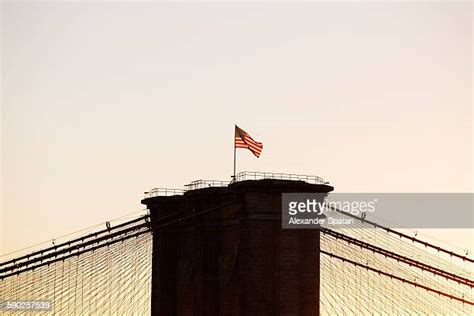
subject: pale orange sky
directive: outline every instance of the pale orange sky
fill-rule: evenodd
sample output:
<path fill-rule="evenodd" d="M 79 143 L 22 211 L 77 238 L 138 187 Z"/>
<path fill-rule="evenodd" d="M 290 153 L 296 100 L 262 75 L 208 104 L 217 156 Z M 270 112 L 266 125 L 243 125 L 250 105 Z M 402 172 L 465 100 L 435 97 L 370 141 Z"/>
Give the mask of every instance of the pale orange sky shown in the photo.
<path fill-rule="evenodd" d="M 0 214 L 0 253 L 6 253 L 141 209 L 142 192 L 154 187 L 178 188 L 195 179 L 228 179 L 232 171 L 233 127 L 236 123 L 265 145 L 260 159 L 239 151 L 238 169 L 313 174 L 324 177 L 340 192 L 473 192 L 472 97 L 472 3 L 308 3 L 304 4 L 200 3 L 191 4 L 149 3 L 2 3 L 2 138 L 2 208 Z M 464 248 L 474 248 L 472 231 L 433 232 L 437 238 Z"/>

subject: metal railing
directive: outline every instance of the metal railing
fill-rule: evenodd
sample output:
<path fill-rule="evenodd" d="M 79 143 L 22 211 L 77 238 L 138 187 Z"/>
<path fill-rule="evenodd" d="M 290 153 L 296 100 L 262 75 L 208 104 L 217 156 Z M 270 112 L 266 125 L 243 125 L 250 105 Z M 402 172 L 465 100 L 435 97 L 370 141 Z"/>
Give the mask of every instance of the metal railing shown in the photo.
<path fill-rule="evenodd" d="M 244 171 L 239 173 L 238 173 L 233 181 L 209 180 L 196 180 L 184 186 L 184 189 L 155 188 L 145 193 L 145 198 L 150 198 L 160 196 L 166 196 L 181 195 L 189 191 L 212 187 L 225 187 L 232 183 L 249 180 L 255 180 L 272 179 L 279 180 L 302 181 L 312 184 L 329 184 L 329 182 L 324 181 L 324 179 L 318 176 L 304 175 L 283 173 L 261 172 L 254 172 Z"/>
<path fill-rule="evenodd" d="M 185 190 L 179 189 L 158 188 L 157 188 L 154 188 L 149 191 L 145 192 L 144 193 L 145 198 L 150 198 L 160 196 L 167 196 L 180 195 L 184 194 Z"/>
<path fill-rule="evenodd" d="M 229 185 L 231 181 L 211 180 L 205 180 L 199 179 L 201 180 L 196 180 L 184 186 L 185 187 L 185 191 L 189 191 L 199 189 L 211 187 L 225 187 Z"/>
<path fill-rule="evenodd" d="M 302 181 L 313 184 L 328 184 L 329 182 L 324 181 L 324 179 L 318 176 L 305 175 L 293 174 L 282 173 L 262 172 L 254 172 L 244 171 L 237 174 L 235 181 L 238 182 L 248 180 L 259 180 L 268 179 L 285 180 L 298 181 Z"/>

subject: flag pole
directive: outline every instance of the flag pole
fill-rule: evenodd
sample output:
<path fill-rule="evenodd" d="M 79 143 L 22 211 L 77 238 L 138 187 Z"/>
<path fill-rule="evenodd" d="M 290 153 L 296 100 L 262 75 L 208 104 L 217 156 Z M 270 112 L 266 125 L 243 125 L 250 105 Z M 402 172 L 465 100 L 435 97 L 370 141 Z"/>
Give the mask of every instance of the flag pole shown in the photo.
<path fill-rule="evenodd" d="M 235 124 L 234 131 L 234 161 L 233 176 L 232 176 L 234 181 L 235 181 L 236 175 L 236 151 L 235 136 L 235 132 L 236 126 Z"/>

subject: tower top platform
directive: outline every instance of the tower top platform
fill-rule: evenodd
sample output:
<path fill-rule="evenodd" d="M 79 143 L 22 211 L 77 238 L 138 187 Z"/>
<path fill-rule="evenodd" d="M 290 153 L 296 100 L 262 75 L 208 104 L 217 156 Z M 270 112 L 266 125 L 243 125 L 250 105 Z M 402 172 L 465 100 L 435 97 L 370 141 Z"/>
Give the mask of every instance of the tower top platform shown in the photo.
<path fill-rule="evenodd" d="M 334 188 L 328 184 L 330 183 L 318 176 L 304 175 L 284 173 L 258 172 L 253 172 L 245 171 L 237 174 L 235 178 L 231 181 L 213 180 L 196 180 L 186 185 L 181 189 L 171 188 L 154 188 L 146 192 L 142 203 L 144 204 L 151 199 L 158 197 L 163 197 L 189 194 L 194 191 L 198 190 L 207 189 L 207 191 L 212 188 L 217 190 L 209 190 L 215 192 L 218 191 L 225 191 L 221 188 L 235 189 L 247 187 L 262 188 L 270 185 L 270 186 L 290 189 L 291 188 L 297 188 L 303 192 L 330 192 Z M 284 191 L 287 192 L 295 192 L 295 190 Z"/>

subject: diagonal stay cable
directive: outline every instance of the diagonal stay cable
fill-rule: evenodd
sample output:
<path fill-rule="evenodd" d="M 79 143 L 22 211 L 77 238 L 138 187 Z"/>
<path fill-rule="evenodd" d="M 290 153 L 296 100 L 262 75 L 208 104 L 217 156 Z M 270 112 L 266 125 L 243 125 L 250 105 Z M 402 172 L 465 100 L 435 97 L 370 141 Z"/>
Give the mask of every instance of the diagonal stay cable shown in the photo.
<path fill-rule="evenodd" d="M 377 223 L 349 213 L 332 206 L 327 206 L 331 209 L 335 211 L 353 218 L 373 226 L 377 228 L 383 229 L 389 233 L 394 234 L 400 237 L 422 245 L 450 255 L 451 256 L 473 263 L 474 263 L 474 259 L 469 258 L 469 257 L 458 254 L 454 252 L 432 244 L 424 241 L 420 239 L 413 237 L 384 226 Z"/>
<path fill-rule="evenodd" d="M 378 269 L 373 268 L 367 265 L 363 264 L 357 262 L 344 257 L 333 254 L 333 253 L 322 250 L 320 250 L 321 253 L 340 260 L 347 263 L 351 264 L 355 266 L 361 267 L 384 276 L 415 286 L 423 289 L 458 301 L 467 304 L 474 306 L 474 302 L 468 301 L 462 298 L 457 297 L 443 292 L 421 284 L 405 279 Z"/>
<path fill-rule="evenodd" d="M 441 269 L 437 268 L 413 259 L 409 258 L 388 250 L 357 239 L 329 229 L 321 228 L 321 231 L 325 234 L 331 235 L 336 238 L 369 250 L 375 253 L 378 253 L 385 256 L 407 264 L 443 277 L 449 280 L 455 281 L 462 284 L 466 285 L 470 287 L 474 287 L 474 281 L 457 275 Z"/>

